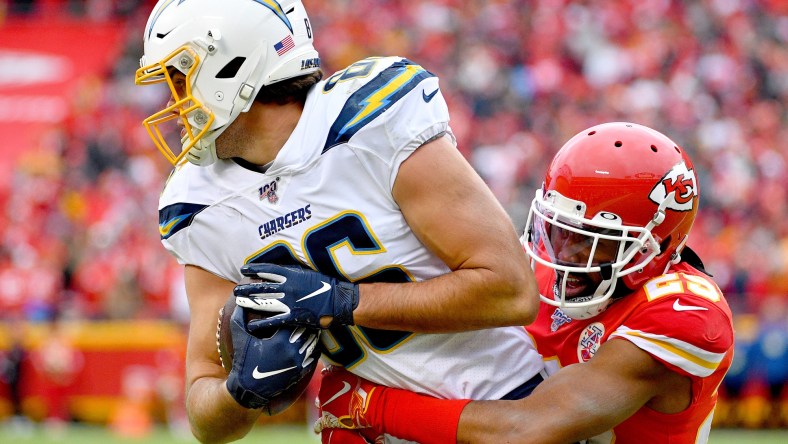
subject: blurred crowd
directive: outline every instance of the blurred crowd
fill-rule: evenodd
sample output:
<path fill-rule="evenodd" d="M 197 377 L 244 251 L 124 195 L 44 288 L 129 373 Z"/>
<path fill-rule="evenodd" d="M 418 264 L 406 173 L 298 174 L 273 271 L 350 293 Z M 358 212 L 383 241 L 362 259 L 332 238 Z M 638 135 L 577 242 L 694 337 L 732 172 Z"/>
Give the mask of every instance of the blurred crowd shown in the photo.
<path fill-rule="evenodd" d="M 728 390 L 739 397 L 754 376 L 773 397 L 788 400 L 785 385 L 788 376 L 788 122 L 788 3 L 783 0 L 702 0 L 691 2 L 664 0 L 583 1 L 559 0 L 304 0 L 327 75 L 369 55 L 403 55 L 439 75 L 460 149 L 482 175 L 521 229 L 531 200 L 553 153 L 574 133 L 603 121 L 624 120 L 647 125 L 666 133 L 691 154 L 700 180 L 701 208 L 689 245 L 698 252 L 737 314 L 752 323 L 740 328 L 742 345 Z M 140 122 L 167 99 L 134 86 L 133 76 L 141 53 L 142 29 L 153 2 L 118 0 L 10 0 L 5 4 L 7 16 L 71 15 L 87 21 L 118 21 L 125 42 L 121 57 L 105 75 L 82 79 L 71 101 L 67 119 L 46 133 L 20 158 L 10 187 L 0 189 L 0 316 L 17 316 L 27 320 L 171 318 L 183 320 L 187 317 L 179 267 L 160 245 L 157 230 L 157 200 L 170 166 L 152 145 Z"/>

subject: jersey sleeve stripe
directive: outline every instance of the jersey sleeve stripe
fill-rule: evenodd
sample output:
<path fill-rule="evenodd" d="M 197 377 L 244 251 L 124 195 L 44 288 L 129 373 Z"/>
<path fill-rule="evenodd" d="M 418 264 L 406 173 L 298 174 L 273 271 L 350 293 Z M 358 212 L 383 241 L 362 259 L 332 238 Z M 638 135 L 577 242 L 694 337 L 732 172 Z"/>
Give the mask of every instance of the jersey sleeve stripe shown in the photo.
<path fill-rule="evenodd" d="M 707 377 L 715 371 L 724 358 L 725 353 L 713 353 L 677 339 L 630 329 L 621 325 L 610 337 L 620 337 L 628 340 L 640 348 L 656 357 L 680 368 L 690 374 L 701 377 Z"/>
<path fill-rule="evenodd" d="M 201 211 L 207 207 L 207 205 L 194 204 L 190 203 L 177 203 L 165 207 L 159 210 L 159 230 L 161 239 L 167 239 L 179 231 L 189 226 L 192 222 L 195 216 Z"/>
<path fill-rule="evenodd" d="M 435 76 L 420 66 L 406 59 L 393 64 L 381 72 L 378 76 L 362 87 L 348 98 L 341 112 L 331 127 L 322 152 L 324 153 L 336 146 L 346 142 L 362 128 L 381 114 L 412 90 L 423 80 Z"/>

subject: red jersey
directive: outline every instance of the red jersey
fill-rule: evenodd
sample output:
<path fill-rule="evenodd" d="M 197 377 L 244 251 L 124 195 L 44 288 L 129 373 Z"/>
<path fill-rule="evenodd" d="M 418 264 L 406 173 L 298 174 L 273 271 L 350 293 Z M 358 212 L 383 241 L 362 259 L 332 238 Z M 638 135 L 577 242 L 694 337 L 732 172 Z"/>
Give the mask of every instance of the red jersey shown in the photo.
<path fill-rule="evenodd" d="M 704 274 L 684 262 L 671 267 L 666 274 L 650 280 L 641 289 L 614 302 L 601 314 L 586 320 L 571 319 L 556 307 L 542 303 L 536 321 L 526 328 L 546 362 L 549 372 L 553 373 L 560 367 L 590 360 L 602 343 L 610 339 L 628 340 L 674 371 L 691 379 L 692 395 L 690 406 L 682 412 L 675 414 L 662 414 L 645 406 L 605 435 L 596 438 L 591 442 L 640 443 L 707 443 L 718 388 L 731 363 L 734 339 L 731 312 L 719 288 Z M 552 294 L 552 270 L 537 268 L 537 279 L 541 286 L 542 294 Z"/>

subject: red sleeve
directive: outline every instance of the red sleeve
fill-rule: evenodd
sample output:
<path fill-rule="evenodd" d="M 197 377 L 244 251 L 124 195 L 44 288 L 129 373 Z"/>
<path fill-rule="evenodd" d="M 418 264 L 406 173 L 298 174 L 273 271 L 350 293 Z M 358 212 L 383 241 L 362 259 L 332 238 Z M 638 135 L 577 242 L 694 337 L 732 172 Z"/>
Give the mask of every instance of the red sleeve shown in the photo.
<path fill-rule="evenodd" d="M 654 357 L 680 373 L 704 378 L 715 371 L 733 344 L 733 331 L 730 311 L 721 294 L 712 292 L 717 286 L 696 287 L 692 285 L 702 283 L 700 276 L 672 275 L 676 277 L 671 281 L 664 281 L 664 286 L 653 286 L 651 292 L 645 287 L 638 296 L 646 299 L 609 337 L 627 339 Z"/>

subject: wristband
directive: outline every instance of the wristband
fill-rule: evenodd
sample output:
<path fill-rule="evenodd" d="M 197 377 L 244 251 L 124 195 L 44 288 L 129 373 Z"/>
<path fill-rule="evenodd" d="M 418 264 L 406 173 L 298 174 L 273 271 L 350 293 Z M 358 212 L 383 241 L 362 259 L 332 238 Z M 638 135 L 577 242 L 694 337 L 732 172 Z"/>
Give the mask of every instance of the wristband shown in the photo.
<path fill-rule="evenodd" d="M 438 444 L 455 443 L 457 438 L 457 431 L 461 414 L 464 408 L 472 400 L 452 400 L 440 399 L 399 389 L 376 387 L 369 395 L 369 399 L 364 416 L 372 425 L 383 432 L 399 438 L 418 442 L 422 444 Z"/>

